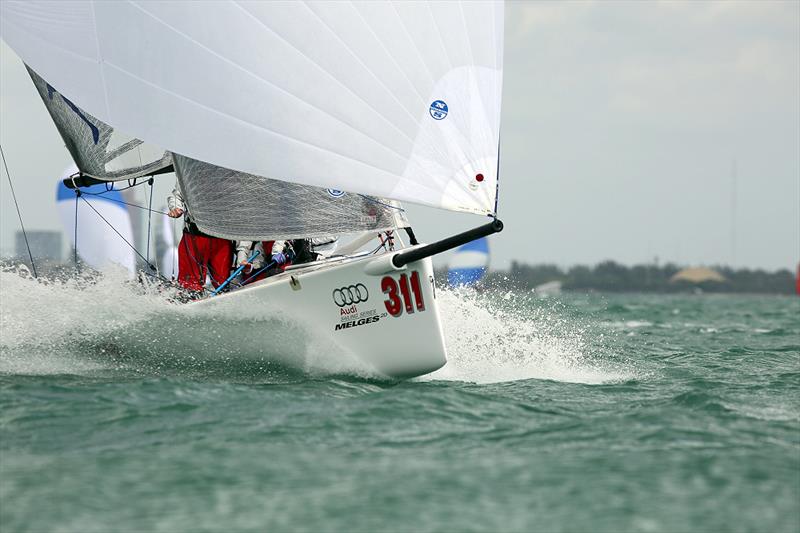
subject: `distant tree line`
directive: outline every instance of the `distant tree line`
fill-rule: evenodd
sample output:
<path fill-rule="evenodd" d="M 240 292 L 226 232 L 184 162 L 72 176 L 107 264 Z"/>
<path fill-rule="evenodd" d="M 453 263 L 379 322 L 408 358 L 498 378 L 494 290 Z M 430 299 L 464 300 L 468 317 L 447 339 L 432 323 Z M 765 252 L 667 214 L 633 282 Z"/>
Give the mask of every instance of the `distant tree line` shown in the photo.
<path fill-rule="evenodd" d="M 525 290 L 529 290 L 547 282 L 558 281 L 562 283 L 562 289 L 569 291 L 636 292 L 661 292 L 666 293 L 694 291 L 698 287 L 705 292 L 760 293 L 790 294 L 795 292 L 795 282 L 793 273 L 786 269 L 770 272 L 764 270 L 738 269 L 723 266 L 711 267 L 726 278 L 726 282 L 715 282 L 691 283 L 682 281 L 674 282 L 669 280 L 683 268 L 671 263 L 660 265 L 655 264 L 627 266 L 611 261 L 602 262 L 593 267 L 582 265 L 564 268 L 551 264 L 528 265 L 514 261 L 508 271 L 492 271 L 487 275 L 486 283 L 492 285 L 503 285 Z"/>

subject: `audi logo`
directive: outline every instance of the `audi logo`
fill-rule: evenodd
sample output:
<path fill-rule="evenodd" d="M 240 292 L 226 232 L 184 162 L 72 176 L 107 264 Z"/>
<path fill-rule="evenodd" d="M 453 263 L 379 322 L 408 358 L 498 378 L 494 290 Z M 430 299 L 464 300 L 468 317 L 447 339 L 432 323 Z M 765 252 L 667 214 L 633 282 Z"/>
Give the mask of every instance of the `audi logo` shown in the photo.
<path fill-rule="evenodd" d="M 340 288 L 333 291 L 332 295 L 334 303 L 339 307 L 344 307 L 348 305 L 365 302 L 368 300 L 369 294 L 367 289 L 364 284 L 359 283 L 359 284 Z"/>

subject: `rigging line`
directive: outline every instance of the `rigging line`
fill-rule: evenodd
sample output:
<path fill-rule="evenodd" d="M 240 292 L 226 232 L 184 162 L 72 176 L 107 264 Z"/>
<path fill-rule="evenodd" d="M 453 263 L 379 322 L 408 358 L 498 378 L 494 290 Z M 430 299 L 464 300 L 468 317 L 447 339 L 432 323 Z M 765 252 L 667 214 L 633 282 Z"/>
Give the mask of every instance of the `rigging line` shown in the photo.
<path fill-rule="evenodd" d="M 176 266 L 178 251 L 178 247 L 174 245 L 175 235 L 176 232 L 175 229 L 176 220 L 174 218 L 170 218 L 171 222 L 171 229 L 173 242 L 171 246 L 173 250 L 172 257 L 172 267 L 171 274 L 173 279 L 178 278 L 175 274 L 177 270 L 177 264 Z"/>
<path fill-rule="evenodd" d="M 215 288 L 216 289 L 212 292 L 212 296 L 216 296 L 227 286 L 246 268 L 247 264 L 249 264 L 254 260 L 260 255 L 261 255 L 261 251 L 255 251 L 247 260 L 244 264 L 238 266 L 235 271 L 231 273 L 225 281 Z"/>
<path fill-rule="evenodd" d="M 147 264 L 151 270 L 156 270 L 154 266 L 146 260 L 146 259 L 121 233 L 104 217 L 95 208 L 91 203 L 81 196 L 78 196 L 113 230 L 141 259 L 145 260 Z M 157 276 L 165 281 L 169 281 L 160 274 Z"/>
<path fill-rule="evenodd" d="M 249 282 L 252 279 L 268 269 L 277 265 L 277 261 L 273 261 L 261 268 L 254 273 L 252 274 L 243 281 L 242 282 L 239 286 L 243 286 Z"/>
<path fill-rule="evenodd" d="M 149 200 L 148 217 L 147 239 L 146 256 L 146 262 L 149 263 L 151 232 L 152 207 L 153 193 L 153 178 L 151 177 L 148 181 L 150 188 Z"/>
<path fill-rule="evenodd" d="M 495 201 L 493 218 L 497 219 L 498 208 L 499 202 L 499 190 L 500 168 L 500 136 L 498 133 L 497 163 L 496 172 L 496 182 Z"/>
<path fill-rule="evenodd" d="M 384 248 L 385 250 L 385 245 L 382 243 L 374 249 L 369 255 L 373 255 L 377 253 L 381 248 Z"/>
<path fill-rule="evenodd" d="M 76 189 L 75 192 L 75 204 L 74 227 L 73 252 L 74 267 L 78 270 L 78 257 L 77 248 L 78 226 L 78 201 L 81 194 L 80 190 Z"/>
<path fill-rule="evenodd" d="M 162 281 L 167 283 L 171 283 L 171 280 L 168 280 L 163 276 L 159 274 L 153 274 L 144 270 L 141 270 L 140 273 L 150 277 L 154 278 L 159 281 Z"/>
<path fill-rule="evenodd" d="M 38 278 L 37 272 L 28 239 L 19 207 L 16 197 L 15 192 L 2 147 L 0 144 L 0 155 L 2 155 L 3 164 L 5 168 L 7 177 L 19 220 L 26 246 L 29 256 L 34 276 L 34 278 Z"/>
<path fill-rule="evenodd" d="M 139 205 L 123 201 L 110 198 L 104 198 L 105 200 L 134 207 L 144 210 L 148 210 L 148 208 L 143 206 L 139 206 Z M 103 196 L 105 193 L 94 193 L 84 191 L 81 193 L 85 195 L 96 196 Z M 168 213 L 163 211 L 155 210 L 150 209 L 152 212 L 165 215 L 168 215 Z"/>
<path fill-rule="evenodd" d="M 359 196 L 366 200 L 377 204 L 386 207 L 397 210 L 401 212 L 405 212 L 405 209 L 399 206 L 396 206 L 382 202 L 370 196 L 358 193 Z"/>

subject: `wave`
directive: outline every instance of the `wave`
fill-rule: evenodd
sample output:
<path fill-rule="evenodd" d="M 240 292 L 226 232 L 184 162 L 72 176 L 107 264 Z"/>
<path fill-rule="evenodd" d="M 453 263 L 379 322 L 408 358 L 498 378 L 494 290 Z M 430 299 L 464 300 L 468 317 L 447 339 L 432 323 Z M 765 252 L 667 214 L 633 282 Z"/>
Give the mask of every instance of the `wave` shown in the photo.
<path fill-rule="evenodd" d="M 531 379 L 542 379 L 574 383 L 597 384 L 623 381 L 636 377 L 630 372 L 614 369 L 592 357 L 585 341 L 592 332 L 577 319 L 568 315 L 556 301 L 536 299 L 523 293 L 493 291 L 479 292 L 469 289 L 440 290 L 440 300 L 445 337 L 448 348 L 448 364 L 424 379 L 469 381 L 479 383 L 491 383 Z"/>
<path fill-rule="evenodd" d="M 145 317 L 169 306 L 167 298 L 154 288 L 131 283 L 127 271 L 111 269 L 103 275 L 88 274 L 62 279 L 34 278 L 23 265 L 0 269 L 0 292 L 2 300 L 0 307 L 0 372 L 34 374 L 79 373 L 115 367 L 113 361 L 86 357 L 87 345 L 102 356 L 108 347 L 108 336 L 129 322 L 132 317 Z"/>
<path fill-rule="evenodd" d="M 277 347 L 258 361 L 242 360 L 239 345 L 221 342 L 212 327 L 202 333 L 201 352 L 183 353 L 167 340 L 193 318 L 180 313 L 162 286 L 131 283 L 123 270 L 58 280 L 35 279 L 22 267 L 0 269 L 2 300 L 0 314 L 0 372 L 11 374 L 81 374 L 115 370 L 172 375 L 176 373 L 207 376 L 242 376 L 246 374 L 287 375 L 295 379 L 297 369 L 311 376 L 349 374 L 359 378 L 377 377 L 346 354 L 332 353 L 330 342 L 314 342 L 313 335 L 302 335 L 297 326 L 278 319 L 252 325 L 261 329 L 260 338 L 269 339 Z M 631 379 L 632 375 L 604 367 L 590 357 L 584 339 L 588 333 L 579 322 L 566 316 L 551 300 L 544 302 L 516 294 L 440 289 L 438 295 L 449 362 L 440 370 L 422 379 L 491 383 L 535 378 L 578 383 L 597 384 Z M 304 337 L 303 344 L 293 341 Z"/>

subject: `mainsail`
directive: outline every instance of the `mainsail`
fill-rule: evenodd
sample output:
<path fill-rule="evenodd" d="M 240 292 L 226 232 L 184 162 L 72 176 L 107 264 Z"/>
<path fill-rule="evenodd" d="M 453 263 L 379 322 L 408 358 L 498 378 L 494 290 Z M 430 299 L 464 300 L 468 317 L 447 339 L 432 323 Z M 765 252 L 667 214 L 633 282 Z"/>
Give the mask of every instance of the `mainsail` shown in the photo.
<path fill-rule="evenodd" d="M 28 67 L 28 71 L 34 84 L 76 164 L 81 173 L 105 181 L 112 181 L 135 178 L 153 174 L 171 165 L 170 153 L 121 133 L 76 105 Z"/>
<path fill-rule="evenodd" d="M 424 204 L 451 210 L 485 214 L 495 213 L 503 55 L 503 5 L 500 1 L 442 2 L 105 2 L 89 0 L 59 2 L 3 0 L 0 4 L 0 35 L 23 59 L 74 103 L 97 118 L 147 142 L 222 167 L 292 182 Z"/>
<path fill-rule="evenodd" d="M 408 226 L 404 211 L 397 202 L 344 191 L 288 183 L 223 168 L 173 153 L 175 169 L 184 199 L 191 208 L 192 219 L 203 232 L 223 238 L 238 240 L 265 240 L 319 237 L 335 234 L 368 231 L 378 232 Z"/>

